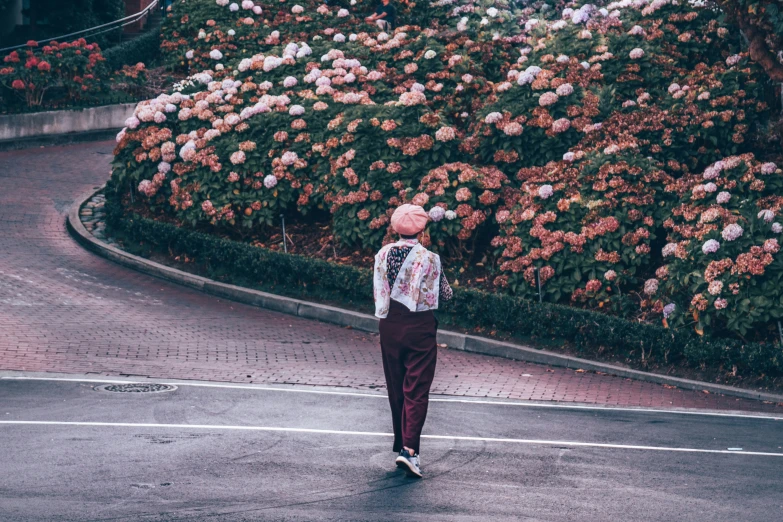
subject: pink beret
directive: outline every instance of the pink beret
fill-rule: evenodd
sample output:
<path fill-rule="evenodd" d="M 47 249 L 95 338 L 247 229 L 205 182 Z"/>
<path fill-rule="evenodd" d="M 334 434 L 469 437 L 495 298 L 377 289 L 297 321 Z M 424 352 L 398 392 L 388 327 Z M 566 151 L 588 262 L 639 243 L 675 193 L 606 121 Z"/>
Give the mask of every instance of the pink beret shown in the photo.
<path fill-rule="evenodd" d="M 403 204 L 395 210 L 391 218 L 391 226 L 398 234 L 409 236 L 416 235 L 422 231 L 426 226 L 429 218 L 427 213 L 421 206 L 409 204 Z"/>

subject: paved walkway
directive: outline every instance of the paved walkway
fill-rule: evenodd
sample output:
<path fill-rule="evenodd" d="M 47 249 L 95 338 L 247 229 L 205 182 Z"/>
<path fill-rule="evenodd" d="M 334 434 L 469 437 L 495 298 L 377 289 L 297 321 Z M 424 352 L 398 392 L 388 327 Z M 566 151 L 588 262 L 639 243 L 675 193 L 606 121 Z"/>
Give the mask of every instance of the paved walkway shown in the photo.
<path fill-rule="evenodd" d="M 367 389 L 382 388 L 384 383 L 377 337 L 223 300 L 139 274 L 85 251 L 70 238 L 64 226 L 66 212 L 76 197 L 107 180 L 113 145 L 110 141 L 40 149 L 0 152 L 0 369 L 124 375 L 239 382 L 311 384 Z M 611 405 L 757 410 L 776 409 L 774 405 L 676 389 L 610 376 L 544 366 L 441 349 L 433 392 L 453 395 L 581 402 Z"/>

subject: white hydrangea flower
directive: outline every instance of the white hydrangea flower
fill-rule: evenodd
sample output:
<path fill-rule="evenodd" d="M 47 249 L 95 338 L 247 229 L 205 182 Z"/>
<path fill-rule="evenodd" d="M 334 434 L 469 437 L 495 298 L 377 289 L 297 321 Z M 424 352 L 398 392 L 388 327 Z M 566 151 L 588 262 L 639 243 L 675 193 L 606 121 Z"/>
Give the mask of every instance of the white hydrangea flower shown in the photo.
<path fill-rule="evenodd" d="M 438 222 L 442 220 L 445 216 L 446 212 L 443 208 L 438 206 L 435 206 L 430 209 L 428 213 L 430 218 L 433 222 Z"/>

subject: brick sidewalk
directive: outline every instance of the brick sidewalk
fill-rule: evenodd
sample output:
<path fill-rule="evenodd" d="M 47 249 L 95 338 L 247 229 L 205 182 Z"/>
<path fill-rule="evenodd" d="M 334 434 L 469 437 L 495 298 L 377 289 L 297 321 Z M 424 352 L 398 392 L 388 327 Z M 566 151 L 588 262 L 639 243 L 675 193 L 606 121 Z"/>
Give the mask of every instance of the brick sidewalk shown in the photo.
<path fill-rule="evenodd" d="M 133 272 L 83 250 L 69 236 L 63 224 L 67 210 L 76 197 L 107 180 L 113 143 L 104 142 L 0 153 L 0 343 L 0 369 L 145 376 L 165 378 L 264 383 L 291 383 L 350 387 L 361 389 L 385 387 L 377 336 L 263 310 L 220 299 Z M 668 388 L 660 385 L 441 349 L 433 392 L 464 396 L 583 402 L 613 405 L 783 411 L 778 407 L 758 402 Z"/>

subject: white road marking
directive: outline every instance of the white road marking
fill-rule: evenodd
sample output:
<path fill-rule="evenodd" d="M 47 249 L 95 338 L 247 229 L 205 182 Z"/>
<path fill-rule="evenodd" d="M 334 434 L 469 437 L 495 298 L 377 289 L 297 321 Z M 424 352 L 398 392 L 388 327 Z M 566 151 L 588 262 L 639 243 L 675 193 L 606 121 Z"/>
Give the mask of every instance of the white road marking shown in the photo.
<path fill-rule="evenodd" d="M 349 436 L 394 437 L 392 433 L 335 430 L 280 427 L 256 426 L 214 425 L 186 424 L 101 422 L 79 421 L 0 421 L 0 425 L 76 426 L 97 427 L 159 428 L 210 430 L 254 431 L 320 434 Z M 631 449 L 638 450 L 739 455 L 779 457 L 783 457 L 783 453 L 717 450 L 694 448 L 667 447 L 564 441 L 466 436 L 440 435 L 422 435 L 422 438 L 430 439 L 521 444 L 603 448 L 610 449 Z"/>
<path fill-rule="evenodd" d="M 783 417 L 758 414 L 727 413 L 708 411 L 642 408 L 628 407 L 594 406 L 578 404 L 564 404 L 560 403 L 552 404 L 516 401 L 446 398 L 438 396 L 430 396 L 430 402 L 436 402 L 511 406 L 533 408 L 598 411 L 671 414 L 705 416 L 783 421 Z M 14 376 L 1 376 L 0 380 L 29 380 L 75 382 L 104 383 L 137 383 L 152 382 L 180 386 L 232 389 L 328 395 L 346 396 L 388 399 L 387 395 L 381 394 L 317 390 L 312 389 L 284 388 L 256 385 L 222 384 L 148 380 L 140 381 L 101 379 Z"/>

